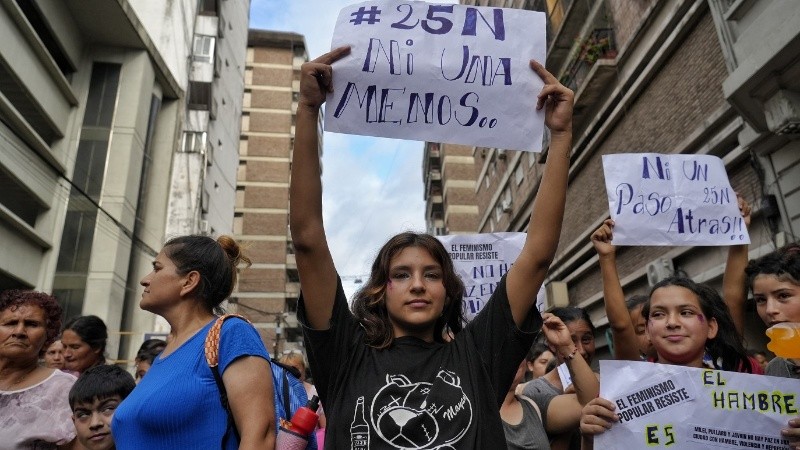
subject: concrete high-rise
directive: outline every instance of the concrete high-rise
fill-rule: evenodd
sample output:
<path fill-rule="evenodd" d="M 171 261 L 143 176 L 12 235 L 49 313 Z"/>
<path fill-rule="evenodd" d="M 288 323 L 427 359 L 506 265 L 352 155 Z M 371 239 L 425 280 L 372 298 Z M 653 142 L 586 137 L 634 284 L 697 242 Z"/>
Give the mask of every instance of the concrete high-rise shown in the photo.
<path fill-rule="evenodd" d="M 0 237 L 6 249 L 0 256 L 0 288 L 21 287 L 53 292 L 61 301 L 67 315 L 96 314 L 106 321 L 110 332 L 108 351 L 110 359 L 129 359 L 147 332 L 157 331 L 155 317 L 137 308 L 141 289 L 138 282 L 150 269 L 151 262 L 168 234 L 183 234 L 203 229 L 229 233 L 232 228 L 234 185 L 249 2 L 202 0 L 152 2 L 145 0 L 9 1 L 0 6 L 0 211 Z"/>

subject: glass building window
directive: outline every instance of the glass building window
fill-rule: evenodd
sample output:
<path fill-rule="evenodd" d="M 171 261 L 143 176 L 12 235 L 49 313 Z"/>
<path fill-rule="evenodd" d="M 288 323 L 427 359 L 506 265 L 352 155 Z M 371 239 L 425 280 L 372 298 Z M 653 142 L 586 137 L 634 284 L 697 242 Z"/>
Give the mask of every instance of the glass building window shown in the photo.
<path fill-rule="evenodd" d="M 93 67 L 72 182 L 57 264 L 53 293 L 61 301 L 66 317 L 81 314 L 99 209 L 99 205 L 105 174 L 105 170 L 116 102 L 118 94 L 121 66 L 117 64 L 95 63 Z"/>

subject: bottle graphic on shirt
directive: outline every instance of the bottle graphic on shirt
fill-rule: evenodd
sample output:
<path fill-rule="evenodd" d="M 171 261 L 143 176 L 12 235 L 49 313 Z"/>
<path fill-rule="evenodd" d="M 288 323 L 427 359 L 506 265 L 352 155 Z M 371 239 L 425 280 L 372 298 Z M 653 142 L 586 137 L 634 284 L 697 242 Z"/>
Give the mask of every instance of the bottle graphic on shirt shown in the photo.
<path fill-rule="evenodd" d="M 350 429 L 351 435 L 351 450 L 369 450 L 369 425 L 365 418 L 364 396 L 360 396 L 357 400 L 354 416 Z"/>

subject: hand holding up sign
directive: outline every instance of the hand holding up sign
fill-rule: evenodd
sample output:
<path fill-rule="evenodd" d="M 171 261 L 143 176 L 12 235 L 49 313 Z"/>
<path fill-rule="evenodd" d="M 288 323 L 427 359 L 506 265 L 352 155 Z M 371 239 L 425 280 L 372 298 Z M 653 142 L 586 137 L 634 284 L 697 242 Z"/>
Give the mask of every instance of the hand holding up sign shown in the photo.
<path fill-rule="evenodd" d="M 554 137 L 562 134 L 571 134 L 572 128 L 572 117 L 574 102 L 574 92 L 564 86 L 549 72 L 537 61 L 531 59 L 530 66 L 544 82 L 545 85 L 537 96 L 537 105 L 536 109 L 539 110 L 546 106 L 545 125 L 550 129 L 551 133 Z"/>
<path fill-rule="evenodd" d="M 618 415 L 614 412 L 616 407 L 610 400 L 598 397 L 588 403 L 583 409 L 580 421 L 580 429 L 583 439 L 582 450 L 589 450 L 593 449 L 593 439 L 594 435 L 600 434 L 611 428 L 613 424 L 619 421 Z"/>
<path fill-rule="evenodd" d="M 317 109 L 325 102 L 327 93 L 333 92 L 332 73 L 331 64 L 336 61 L 349 54 L 350 50 L 350 46 L 343 46 L 335 49 L 309 62 L 305 63 L 301 66 L 300 93 L 298 102 L 299 106 Z"/>
<path fill-rule="evenodd" d="M 615 252 L 615 247 L 612 243 L 614 221 L 610 219 L 606 219 L 600 227 L 591 235 L 591 241 L 594 246 L 596 251 L 601 259 L 605 257 L 614 256 Z"/>

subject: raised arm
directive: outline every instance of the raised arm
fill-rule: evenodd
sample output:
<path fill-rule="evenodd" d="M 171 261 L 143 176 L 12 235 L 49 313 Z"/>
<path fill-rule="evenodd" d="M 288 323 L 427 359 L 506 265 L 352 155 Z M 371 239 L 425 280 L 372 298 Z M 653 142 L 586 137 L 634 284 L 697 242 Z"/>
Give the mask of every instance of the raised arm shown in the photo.
<path fill-rule="evenodd" d="M 349 47 L 341 47 L 301 66 L 300 90 L 296 118 L 296 131 L 291 170 L 290 191 L 290 227 L 308 322 L 313 329 L 325 329 L 329 326 L 337 284 L 337 276 L 324 231 L 322 213 L 322 192 L 318 128 L 319 110 L 328 92 L 332 91 L 332 63 L 349 53 Z"/>
<path fill-rule="evenodd" d="M 748 244 L 729 246 L 728 255 L 723 280 L 722 292 L 723 298 L 729 309 L 737 332 L 741 335 L 743 334 L 745 315 L 745 302 L 747 297 L 746 276 L 745 271 L 748 261 Z M 751 217 L 751 209 L 749 204 L 737 192 L 737 200 L 740 212 L 745 222 L 745 226 L 749 228 Z"/>
<path fill-rule="evenodd" d="M 599 264 L 602 276 L 604 301 L 606 313 L 612 332 L 615 358 L 619 360 L 631 360 L 636 361 L 640 360 L 640 351 L 634 325 L 631 320 L 629 311 L 626 306 L 623 292 L 619 278 L 616 263 L 615 247 L 612 243 L 614 221 L 608 218 L 591 236 L 591 241 L 599 257 Z"/>
<path fill-rule="evenodd" d="M 521 253 L 510 270 L 506 280 L 509 303 L 515 323 L 520 326 L 534 304 L 539 289 L 545 278 L 558 246 L 565 205 L 570 152 L 572 141 L 572 115 L 574 99 L 574 93 L 563 85 L 538 62 L 531 61 L 531 68 L 543 79 L 545 85 L 538 96 L 537 109 L 545 108 L 545 124 L 550 129 L 551 139 L 547 160 L 529 223 L 527 238 Z"/>
<path fill-rule="evenodd" d="M 545 334 L 548 342 L 559 357 L 563 359 L 569 370 L 575 392 L 574 394 L 562 394 L 553 398 L 544 412 L 547 416 L 547 433 L 552 434 L 558 434 L 574 429 L 579 425 L 582 409 L 586 404 L 599 395 L 599 381 L 572 341 L 569 330 L 559 318 L 546 312 L 543 316 L 543 325 L 542 330 Z"/>

